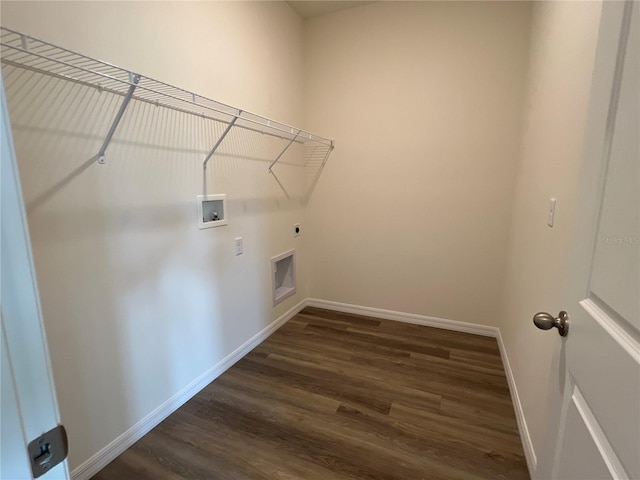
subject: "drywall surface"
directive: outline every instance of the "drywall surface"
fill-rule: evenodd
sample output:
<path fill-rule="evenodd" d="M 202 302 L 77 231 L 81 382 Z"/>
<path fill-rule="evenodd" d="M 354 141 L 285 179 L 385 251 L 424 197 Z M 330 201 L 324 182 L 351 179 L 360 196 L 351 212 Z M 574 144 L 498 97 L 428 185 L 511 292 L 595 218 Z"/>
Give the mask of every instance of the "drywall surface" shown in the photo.
<path fill-rule="evenodd" d="M 293 238 L 293 223 L 303 222 L 303 199 L 292 193 L 289 199 L 267 171 L 269 163 L 287 142 L 233 130 L 203 176 L 202 161 L 225 126 L 137 101 L 132 102 L 108 150 L 106 166 L 93 161 L 122 99 L 97 89 L 6 67 L 4 76 L 33 245 L 36 269 L 62 419 L 70 436 L 70 468 L 76 468 L 306 296 L 304 236 Z M 269 2 L 2 2 L 2 25 L 184 88 L 295 125 L 302 121 L 302 21 L 286 4 Z M 272 309 L 270 257 L 293 248 L 298 248 L 298 293 Z M 198 230 L 196 194 L 227 193 L 229 225 Z M 295 177 L 295 165 L 276 166 L 277 171 L 290 180 Z M 244 237 L 244 255 L 234 256 L 234 237 Z M 300 156 L 294 151 L 282 161 L 293 165 Z"/>
<path fill-rule="evenodd" d="M 556 333 L 537 330 L 532 323 L 532 316 L 540 310 L 555 314 L 570 307 L 563 304 L 572 233 L 579 167 L 581 162 L 588 103 L 600 14 L 600 2 L 536 2 L 533 9 L 531 52 L 521 158 L 514 201 L 503 306 L 499 325 L 508 354 L 536 454 L 540 464 L 538 478 L 549 478 L 548 465 L 549 457 L 545 450 L 545 429 L 559 412 L 560 380 L 558 375 L 563 367 L 560 356 L 562 339 Z M 550 197 L 558 198 L 554 228 L 547 227 L 547 208 Z"/>
<path fill-rule="evenodd" d="M 530 4 L 518 2 L 375 2 L 305 22 L 305 109 L 308 128 L 331 132 L 337 147 L 320 180 L 309 205 L 308 245 L 313 253 L 309 290 L 314 298 L 495 326 L 501 297 L 518 154 L 529 38 Z"/>

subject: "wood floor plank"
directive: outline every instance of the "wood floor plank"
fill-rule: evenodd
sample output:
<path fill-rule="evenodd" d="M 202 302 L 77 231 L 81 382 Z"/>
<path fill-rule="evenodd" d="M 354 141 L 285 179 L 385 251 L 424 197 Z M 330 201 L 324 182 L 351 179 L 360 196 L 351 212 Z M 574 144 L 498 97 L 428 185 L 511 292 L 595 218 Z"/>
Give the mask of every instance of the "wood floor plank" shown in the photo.
<path fill-rule="evenodd" d="M 319 480 L 446 480 L 525 479 L 529 478 L 505 375 L 496 341 L 491 338 L 313 308 L 306 308 L 95 476 L 95 480 L 130 479 Z"/>
<path fill-rule="evenodd" d="M 341 406 L 337 413 L 347 415 L 355 421 L 359 421 L 359 429 L 363 431 L 370 429 L 387 438 L 396 438 L 396 448 L 403 449 L 410 449 L 413 454 L 431 462 L 431 465 L 447 466 L 443 474 L 444 478 L 461 478 L 465 479 L 476 478 L 494 478 L 493 464 L 486 462 L 487 450 L 459 442 L 452 442 L 444 436 L 434 434 L 421 423 L 416 424 L 414 419 L 404 420 L 394 416 L 384 416 L 359 411 L 355 408 Z M 431 468 L 428 478 L 432 478 L 435 469 Z"/>
<path fill-rule="evenodd" d="M 220 472 L 221 478 L 240 479 L 273 479 L 294 479 L 307 478 L 311 480 L 322 480 L 331 476 L 333 472 L 320 462 L 310 460 L 302 455 L 291 455 L 291 448 L 288 443 L 276 437 L 275 441 L 267 442 L 260 434 L 260 428 L 252 428 L 249 434 L 245 428 L 238 428 L 235 415 L 227 415 L 223 409 L 217 414 L 210 415 L 216 410 L 208 410 L 209 416 L 204 419 L 198 402 L 194 402 L 187 411 L 181 412 L 174 422 L 164 426 L 165 431 L 189 444 L 189 448 L 201 451 L 202 456 L 209 459 L 210 468 Z M 336 474 L 336 480 L 345 480 L 352 478 L 341 474 Z M 287 455 L 287 462 L 282 461 L 285 451 Z"/>
<path fill-rule="evenodd" d="M 478 402 L 472 402 L 444 397 L 440 401 L 439 414 L 462 419 L 467 423 L 497 430 L 501 432 L 510 434 L 519 440 L 518 432 L 514 432 L 512 418 L 509 414 L 510 405 L 499 404 L 493 403 L 489 405 Z"/>
<path fill-rule="evenodd" d="M 381 442 L 377 431 L 368 431 L 353 425 L 342 416 L 336 416 L 335 412 L 310 415 L 304 409 L 291 405 L 284 408 L 278 404 L 265 403 L 253 395 L 239 394 L 237 390 L 218 388 L 213 402 L 233 410 L 237 404 L 243 403 L 243 418 L 246 419 L 248 411 L 253 420 L 267 425 L 261 436 L 273 435 L 279 438 L 297 438 L 296 443 L 288 448 L 299 449 L 298 455 L 308 455 L 311 442 L 314 450 L 324 449 L 326 445 L 339 451 L 348 458 L 356 459 L 365 456 L 369 458 L 368 462 L 394 464 L 397 470 L 404 471 L 403 478 L 416 478 L 425 459 L 406 448 L 399 448 L 390 455 L 385 442 Z M 361 467 L 357 463 L 350 466 L 351 473 L 362 475 Z M 251 433 L 260 428 L 252 424 Z M 207 407 L 211 407 L 211 402 L 207 401 Z"/>

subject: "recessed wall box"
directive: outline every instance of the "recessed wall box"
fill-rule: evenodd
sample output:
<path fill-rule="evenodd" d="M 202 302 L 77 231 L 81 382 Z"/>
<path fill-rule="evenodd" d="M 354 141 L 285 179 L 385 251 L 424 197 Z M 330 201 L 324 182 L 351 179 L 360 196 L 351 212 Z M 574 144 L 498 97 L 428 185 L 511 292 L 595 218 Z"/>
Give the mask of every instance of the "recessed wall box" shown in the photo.
<path fill-rule="evenodd" d="M 199 228 L 202 229 L 227 225 L 228 219 L 226 204 L 226 194 L 214 194 L 210 195 L 197 195 L 198 205 L 198 210 Z"/>
<path fill-rule="evenodd" d="M 281 302 L 292 295 L 296 293 L 296 279 L 295 256 L 295 249 L 272 258 L 271 260 L 273 288 L 273 302 L 274 306 Z"/>

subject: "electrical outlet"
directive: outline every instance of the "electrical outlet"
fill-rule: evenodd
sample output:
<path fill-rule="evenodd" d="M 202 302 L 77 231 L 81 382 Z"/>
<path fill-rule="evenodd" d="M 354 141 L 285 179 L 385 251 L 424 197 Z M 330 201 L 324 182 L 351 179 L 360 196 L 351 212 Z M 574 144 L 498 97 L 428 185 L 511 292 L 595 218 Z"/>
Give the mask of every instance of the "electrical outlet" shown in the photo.
<path fill-rule="evenodd" d="M 296 237 L 300 235 L 301 231 L 301 225 L 300 223 L 296 223 L 295 225 L 294 223 L 294 237 Z"/>
<path fill-rule="evenodd" d="M 242 237 L 239 237 L 235 238 L 235 254 L 236 256 L 244 254 L 243 253 L 243 239 Z"/>

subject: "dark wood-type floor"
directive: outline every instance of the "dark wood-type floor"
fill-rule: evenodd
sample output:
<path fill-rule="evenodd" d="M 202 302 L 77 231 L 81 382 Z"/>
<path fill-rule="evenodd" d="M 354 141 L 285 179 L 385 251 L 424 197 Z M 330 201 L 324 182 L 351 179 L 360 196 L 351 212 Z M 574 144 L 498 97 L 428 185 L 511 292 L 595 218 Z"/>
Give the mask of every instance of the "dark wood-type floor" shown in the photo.
<path fill-rule="evenodd" d="M 495 339 L 456 332 L 307 308 L 96 475 L 95 480 L 129 479 L 318 480 L 368 479 L 372 480 L 503 479 L 529 479 L 506 379 Z"/>

